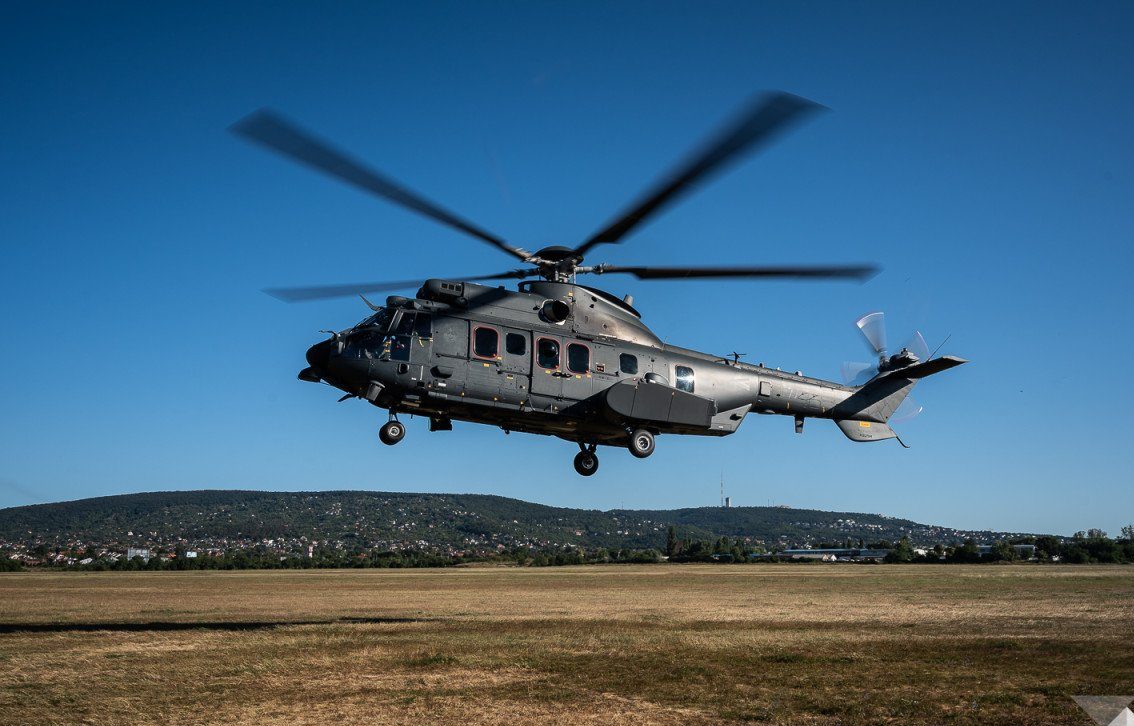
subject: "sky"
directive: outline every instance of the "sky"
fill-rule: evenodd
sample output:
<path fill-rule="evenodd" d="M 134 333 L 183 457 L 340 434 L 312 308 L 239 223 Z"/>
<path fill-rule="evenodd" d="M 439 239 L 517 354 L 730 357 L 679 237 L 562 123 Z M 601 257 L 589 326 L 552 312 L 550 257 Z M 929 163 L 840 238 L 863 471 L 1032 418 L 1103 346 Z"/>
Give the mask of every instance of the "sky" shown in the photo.
<path fill-rule="evenodd" d="M 1130 369 L 1134 224 L 1134 6 L 1129 3 L 669 2 L 565 3 L 19 3 L 5 3 L 0 32 L 0 507 L 140 491 L 210 488 L 479 492 L 583 508 L 662 508 L 718 504 L 721 478 L 733 503 L 881 513 L 955 527 L 1066 534 L 1096 526 L 1113 534 L 1134 519 Z M 614 246 L 598 247 L 587 263 L 675 265 L 877 263 L 884 271 L 869 282 L 643 282 L 614 276 L 593 280 L 614 294 L 632 294 L 648 325 L 666 342 L 838 380 L 841 362 L 866 358 L 854 321 L 861 313 L 885 309 L 894 342 L 920 329 L 932 346 L 973 362 L 922 382 L 915 394 L 926 411 L 896 428 L 907 443 L 852 444 L 828 421 L 810 420 L 799 436 L 788 417 L 752 417 L 727 439 L 663 436 L 647 461 L 604 447 L 596 477 L 575 475 L 569 442 L 456 422 L 453 432 L 429 433 L 424 419 L 409 420 L 406 440 L 390 449 L 376 439 L 385 412 L 295 377 L 320 329 L 348 327 L 369 312 L 357 298 L 287 306 L 259 291 L 274 286 L 483 274 L 515 266 L 499 251 L 240 142 L 226 127 L 257 108 L 270 107 L 516 245 L 577 244 L 603 225 L 760 90 L 795 92 L 830 108 L 709 182 Z"/>

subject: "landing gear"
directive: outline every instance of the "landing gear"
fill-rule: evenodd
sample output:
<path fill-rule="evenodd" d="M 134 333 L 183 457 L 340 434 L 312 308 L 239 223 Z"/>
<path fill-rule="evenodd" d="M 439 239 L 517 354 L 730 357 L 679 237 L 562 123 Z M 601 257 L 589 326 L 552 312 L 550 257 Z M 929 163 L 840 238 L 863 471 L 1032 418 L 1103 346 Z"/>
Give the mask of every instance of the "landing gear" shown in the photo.
<path fill-rule="evenodd" d="M 403 424 L 393 418 L 381 427 L 379 433 L 379 437 L 382 443 L 392 447 L 404 438 L 406 431 Z"/>
<path fill-rule="evenodd" d="M 648 457 L 655 451 L 655 440 L 653 434 L 644 429 L 635 429 L 630 435 L 628 446 L 629 450 L 635 457 L 643 459 Z"/>
<path fill-rule="evenodd" d="M 583 476 L 591 476 L 597 472 L 599 465 L 599 460 L 596 454 L 597 445 L 593 444 L 589 446 L 579 442 L 580 451 L 574 458 L 573 464 L 577 473 Z"/>
<path fill-rule="evenodd" d="M 588 451 L 583 451 L 576 454 L 573 461 L 574 467 L 577 473 L 583 476 L 591 476 L 597 472 L 599 465 L 599 460 L 596 454 Z"/>

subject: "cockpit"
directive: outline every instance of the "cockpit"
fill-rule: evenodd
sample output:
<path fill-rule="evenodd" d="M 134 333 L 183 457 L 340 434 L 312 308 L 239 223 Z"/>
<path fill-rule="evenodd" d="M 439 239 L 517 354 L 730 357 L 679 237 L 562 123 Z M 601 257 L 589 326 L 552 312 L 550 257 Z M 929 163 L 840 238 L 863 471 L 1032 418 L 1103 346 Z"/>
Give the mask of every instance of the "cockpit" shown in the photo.
<path fill-rule="evenodd" d="M 432 333 L 432 317 L 430 313 L 396 308 L 383 308 L 357 325 L 347 334 L 342 355 L 348 358 L 376 360 L 408 361 L 412 339 L 430 340 Z"/>
<path fill-rule="evenodd" d="M 354 326 L 354 329 L 371 328 L 376 328 L 384 332 L 387 330 L 390 323 L 396 310 L 388 308 L 383 308 L 366 318 Z"/>

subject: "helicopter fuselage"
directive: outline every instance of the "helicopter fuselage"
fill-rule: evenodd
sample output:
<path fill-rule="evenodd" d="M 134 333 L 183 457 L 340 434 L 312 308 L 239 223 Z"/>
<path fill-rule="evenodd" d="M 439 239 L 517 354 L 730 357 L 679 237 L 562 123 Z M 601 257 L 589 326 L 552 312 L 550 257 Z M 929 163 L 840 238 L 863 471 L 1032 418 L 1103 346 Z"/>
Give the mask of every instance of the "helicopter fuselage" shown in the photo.
<path fill-rule="evenodd" d="M 504 430 L 553 435 L 587 446 L 623 445 L 637 428 L 661 434 L 722 436 L 734 433 L 749 413 L 791 415 L 800 431 L 807 416 L 857 422 L 848 438 L 870 441 L 872 424 L 882 439 L 888 412 L 852 401 L 857 388 L 664 344 L 643 322 L 632 305 L 598 289 L 566 282 L 540 281 L 522 283 L 519 291 L 464 282 L 428 280 L 413 298 L 392 297 L 368 319 L 311 348 L 301 379 L 327 383 L 387 410 L 429 416 L 433 430 L 450 428 L 452 419 L 494 425 Z"/>

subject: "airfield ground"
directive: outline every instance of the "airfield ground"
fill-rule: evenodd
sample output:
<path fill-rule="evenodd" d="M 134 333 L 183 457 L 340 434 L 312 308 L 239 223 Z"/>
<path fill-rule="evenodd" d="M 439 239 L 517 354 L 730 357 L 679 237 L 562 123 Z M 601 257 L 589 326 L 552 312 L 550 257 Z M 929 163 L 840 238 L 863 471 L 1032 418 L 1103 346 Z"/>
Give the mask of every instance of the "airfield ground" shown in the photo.
<path fill-rule="evenodd" d="M 1091 724 L 1070 696 L 1125 694 L 1134 690 L 1134 568 L 1071 566 L 662 565 L 527 569 L 504 568 L 380 571 L 0 574 L 0 724 L 210 724 L 611 723 L 938 724 Z"/>

